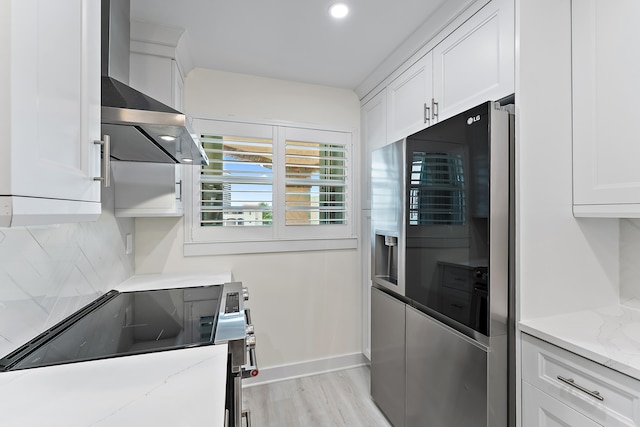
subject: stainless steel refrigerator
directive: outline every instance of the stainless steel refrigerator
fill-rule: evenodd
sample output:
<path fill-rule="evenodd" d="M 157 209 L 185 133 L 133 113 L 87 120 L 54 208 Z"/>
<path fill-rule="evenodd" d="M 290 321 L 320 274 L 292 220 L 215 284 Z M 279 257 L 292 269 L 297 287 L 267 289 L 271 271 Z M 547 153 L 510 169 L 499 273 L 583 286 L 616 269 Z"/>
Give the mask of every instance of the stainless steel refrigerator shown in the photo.
<path fill-rule="evenodd" d="M 512 172 L 513 120 L 512 108 L 505 108 L 494 102 L 487 102 L 375 151 L 372 155 L 372 225 L 371 396 L 394 426 L 500 427 L 509 425 L 510 411 L 511 352 L 513 324 L 511 317 L 513 295 L 510 276 L 510 225 L 513 220 Z"/>

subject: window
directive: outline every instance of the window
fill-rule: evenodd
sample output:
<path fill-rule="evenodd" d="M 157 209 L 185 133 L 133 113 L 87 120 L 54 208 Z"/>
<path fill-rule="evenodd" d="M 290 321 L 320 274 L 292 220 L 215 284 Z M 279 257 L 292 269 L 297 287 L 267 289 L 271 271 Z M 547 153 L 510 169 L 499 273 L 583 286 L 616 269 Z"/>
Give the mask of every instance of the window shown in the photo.
<path fill-rule="evenodd" d="M 204 254 L 321 249 L 356 247 L 352 217 L 351 160 L 351 133 L 347 132 L 296 127 L 213 120 L 195 120 L 194 125 L 198 130 L 202 144 L 210 160 L 209 166 L 193 167 L 192 212 L 188 213 L 190 220 L 185 241 L 185 254 Z"/>

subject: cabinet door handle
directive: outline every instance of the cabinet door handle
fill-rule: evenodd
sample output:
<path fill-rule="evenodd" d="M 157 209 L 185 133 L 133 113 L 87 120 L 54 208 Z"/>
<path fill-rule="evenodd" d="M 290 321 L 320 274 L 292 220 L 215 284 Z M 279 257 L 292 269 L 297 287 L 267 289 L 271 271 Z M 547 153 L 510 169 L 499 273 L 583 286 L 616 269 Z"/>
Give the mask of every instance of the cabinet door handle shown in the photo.
<path fill-rule="evenodd" d="M 438 118 L 439 112 L 439 108 L 438 103 L 437 101 L 436 103 L 434 98 L 432 98 L 432 117 L 434 120 L 434 121 Z"/>
<path fill-rule="evenodd" d="M 424 123 L 426 124 L 430 124 L 431 117 L 430 116 L 430 107 L 426 104 L 428 103 L 424 103 Z"/>
<path fill-rule="evenodd" d="M 582 386 L 579 385 L 575 383 L 575 381 L 571 378 L 565 378 L 561 376 L 557 375 L 557 379 L 568 385 L 573 387 L 603 402 L 604 398 L 605 397 L 602 397 L 598 391 L 591 391 Z"/>
<path fill-rule="evenodd" d="M 94 177 L 94 181 L 102 181 L 104 187 L 110 187 L 110 135 L 104 135 L 102 140 L 95 140 L 93 144 L 102 145 L 102 152 L 101 177 Z"/>
<path fill-rule="evenodd" d="M 179 181 L 175 183 L 178 188 L 179 188 L 179 192 L 177 194 L 176 200 L 181 201 L 182 201 L 182 180 Z"/>

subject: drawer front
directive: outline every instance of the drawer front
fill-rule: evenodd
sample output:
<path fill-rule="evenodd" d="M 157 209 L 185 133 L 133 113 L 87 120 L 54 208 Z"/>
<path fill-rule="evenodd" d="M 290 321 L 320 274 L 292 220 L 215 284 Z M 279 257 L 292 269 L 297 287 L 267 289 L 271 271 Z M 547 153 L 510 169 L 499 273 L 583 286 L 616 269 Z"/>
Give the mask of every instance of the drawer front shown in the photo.
<path fill-rule="evenodd" d="M 536 388 L 530 384 L 523 381 L 522 386 L 522 394 L 524 403 L 522 413 L 522 427 L 602 427 L 602 424 L 597 423 Z"/>
<path fill-rule="evenodd" d="M 563 403 L 603 425 L 614 427 L 623 426 L 640 426 L 640 381 L 636 380 L 577 355 L 526 334 L 522 334 L 522 379 Z"/>

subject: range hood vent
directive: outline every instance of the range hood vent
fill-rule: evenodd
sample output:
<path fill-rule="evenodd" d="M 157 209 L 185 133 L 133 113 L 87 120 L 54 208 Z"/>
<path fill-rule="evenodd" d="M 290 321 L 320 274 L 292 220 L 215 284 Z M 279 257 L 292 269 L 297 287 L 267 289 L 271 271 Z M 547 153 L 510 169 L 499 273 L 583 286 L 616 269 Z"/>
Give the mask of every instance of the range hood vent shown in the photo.
<path fill-rule="evenodd" d="M 175 163 L 207 165 L 208 160 L 197 136 L 191 128 L 191 120 L 188 116 L 128 86 L 129 70 L 130 0 L 102 0 L 102 73 L 101 92 L 102 106 L 101 113 L 102 133 L 111 136 L 111 157 L 116 160 L 161 163 Z"/>

